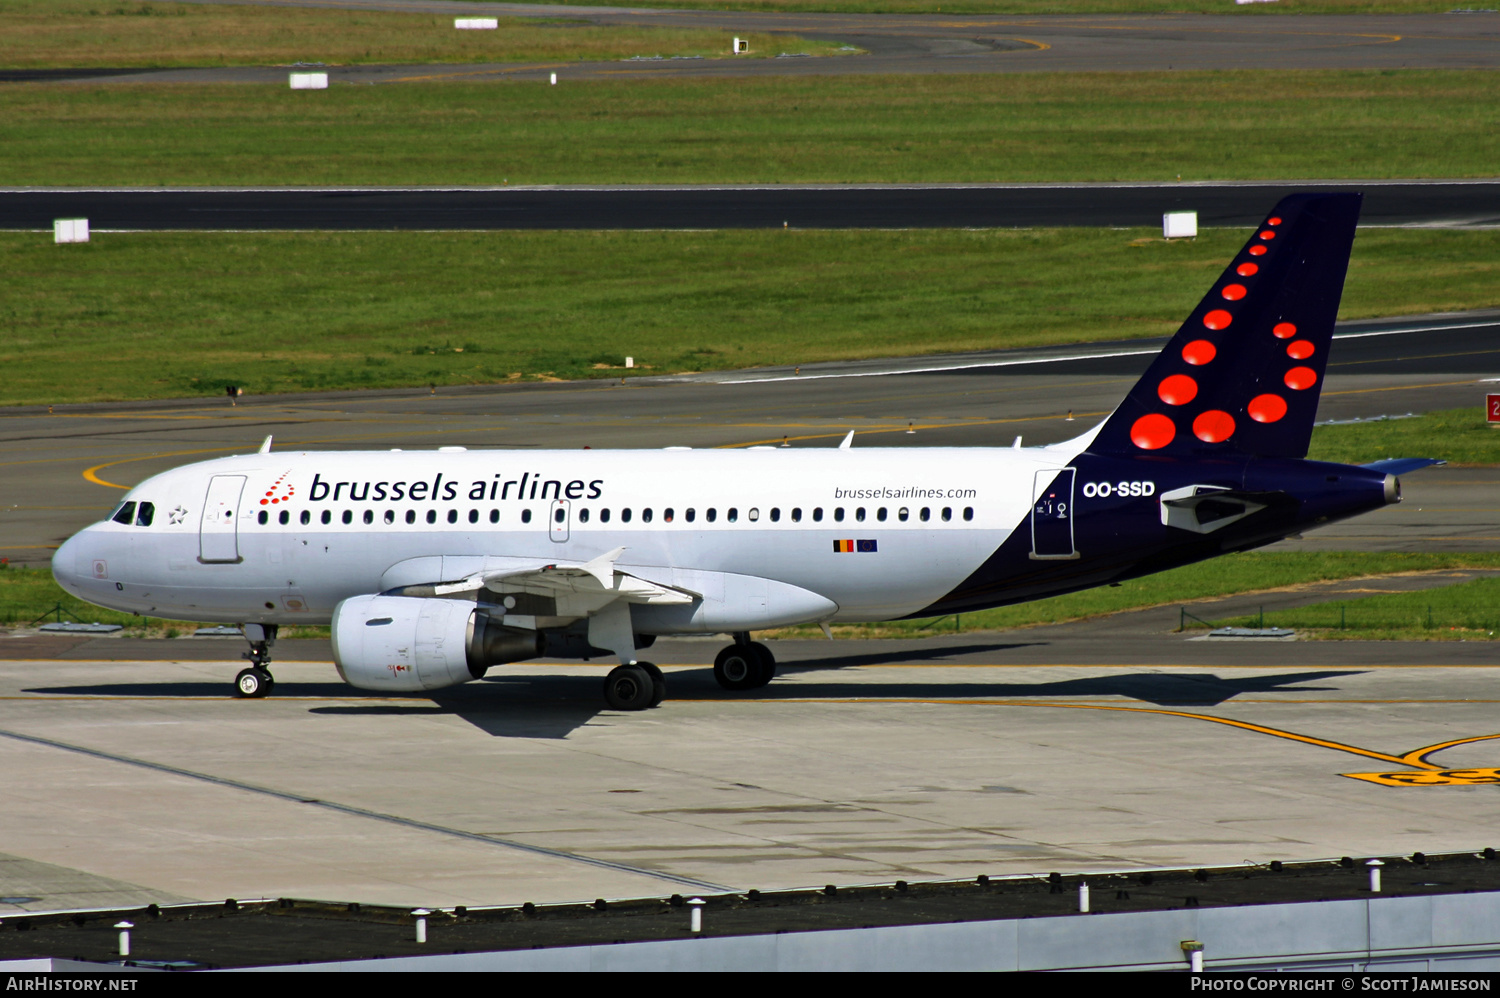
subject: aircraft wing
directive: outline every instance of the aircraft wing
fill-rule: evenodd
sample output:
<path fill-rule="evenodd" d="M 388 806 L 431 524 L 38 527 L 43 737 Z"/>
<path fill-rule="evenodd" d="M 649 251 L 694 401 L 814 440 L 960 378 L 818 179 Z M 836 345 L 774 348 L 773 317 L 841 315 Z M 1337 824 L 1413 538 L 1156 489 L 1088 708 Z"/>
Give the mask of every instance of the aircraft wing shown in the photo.
<path fill-rule="evenodd" d="M 558 598 L 574 597 L 570 602 L 586 605 L 594 602 L 596 608 L 617 599 L 630 603 L 668 605 L 692 603 L 700 595 L 684 589 L 642 579 L 617 569 L 615 563 L 626 549 L 620 547 L 586 562 L 539 562 L 529 565 L 514 565 L 496 570 L 476 572 L 459 581 L 434 585 L 434 595 L 447 595 L 484 589 L 498 593 L 527 593 Z"/>

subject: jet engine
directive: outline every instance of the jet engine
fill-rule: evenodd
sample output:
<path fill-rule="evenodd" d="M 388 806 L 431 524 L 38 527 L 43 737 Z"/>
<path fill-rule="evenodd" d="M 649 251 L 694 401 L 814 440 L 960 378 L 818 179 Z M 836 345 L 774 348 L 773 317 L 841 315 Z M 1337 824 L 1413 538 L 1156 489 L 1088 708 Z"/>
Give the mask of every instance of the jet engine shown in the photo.
<path fill-rule="evenodd" d="M 446 687 L 482 677 L 489 666 L 539 657 L 543 644 L 541 632 L 502 626 L 467 600 L 370 595 L 348 598 L 337 605 L 332 616 L 333 655 L 339 674 L 347 683 L 366 690 L 413 691 Z"/>

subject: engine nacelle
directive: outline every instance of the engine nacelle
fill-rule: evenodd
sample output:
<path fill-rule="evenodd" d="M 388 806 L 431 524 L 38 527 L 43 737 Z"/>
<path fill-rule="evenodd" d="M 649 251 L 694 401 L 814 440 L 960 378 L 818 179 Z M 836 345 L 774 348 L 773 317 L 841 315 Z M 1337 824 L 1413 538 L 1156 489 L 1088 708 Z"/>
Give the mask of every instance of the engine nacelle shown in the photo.
<path fill-rule="evenodd" d="M 541 633 L 505 627 L 478 610 L 474 602 L 451 599 L 369 595 L 344 599 L 334 610 L 331 629 L 335 664 L 343 681 L 362 689 L 396 691 L 436 689 L 482 677 L 489 666 L 533 658 L 541 654 Z"/>

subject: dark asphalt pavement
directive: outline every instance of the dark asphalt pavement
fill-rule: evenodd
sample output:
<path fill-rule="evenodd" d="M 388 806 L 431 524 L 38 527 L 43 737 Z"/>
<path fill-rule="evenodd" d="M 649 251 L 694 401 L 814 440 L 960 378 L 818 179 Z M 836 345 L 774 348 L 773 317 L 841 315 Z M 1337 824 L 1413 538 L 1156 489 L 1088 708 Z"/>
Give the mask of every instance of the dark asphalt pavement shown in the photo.
<path fill-rule="evenodd" d="M 558 71 L 566 80 L 770 76 L 886 73 L 943 74 L 1255 69 L 1319 69 L 1500 68 L 1500 13 L 1266 16 L 1175 14 L 1139 15 L 855 14 L 785 11 L 682 10 L 572 5 L 540 5 L 439 0 L 194 0 L 198 2 L 329 8 L 452 16 L 541 17 L 601 25 L 696 28 L 734 33 L 787 34 L 839 42 L 859 49 L 861 54 L 824 58 L 733 58 L 410 66 L 329 66 L 331 86 L 439 81 L 545 80 Z M 286 85 L 287 67 L 222 67 L 145 70 L 120 78 L 133 82 L 238 82 Z"/>
<path fill-rule="evenodd" d="M 139 230 L 664 229 L 792 227 L 805 228 L 1033 227 L 1040 226 L 1158 226 L 1163 212 L 1192 210 L 1202 226 L 1251 226 L 1284 194 L 1306 189 L 1358 189 L 1366 193 L 1362 225 L 1500 225 L 1500 180 L 1452 181 L 1021 185 L 586 187 L 432 189 L 254 189 L 96 190 L 0 189 L 0 229 L 50 229 L 55 218 L 87 217 L 94 229 Z"/>

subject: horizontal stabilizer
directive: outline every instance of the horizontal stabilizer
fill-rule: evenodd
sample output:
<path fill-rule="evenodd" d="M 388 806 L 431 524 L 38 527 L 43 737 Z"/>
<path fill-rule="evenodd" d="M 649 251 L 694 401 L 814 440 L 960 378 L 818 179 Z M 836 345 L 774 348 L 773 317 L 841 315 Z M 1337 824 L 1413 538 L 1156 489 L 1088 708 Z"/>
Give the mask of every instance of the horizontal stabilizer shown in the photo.
<path fill-rule="evenodd" d="M 1393 475 L 1400 475 L 1413 471 L 1433 466 L 1442 466 L 1447 464 L 1445 460 L 1425 458 L 1393 458 L 1360 465 L 1361 468 Z"/>

